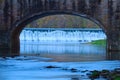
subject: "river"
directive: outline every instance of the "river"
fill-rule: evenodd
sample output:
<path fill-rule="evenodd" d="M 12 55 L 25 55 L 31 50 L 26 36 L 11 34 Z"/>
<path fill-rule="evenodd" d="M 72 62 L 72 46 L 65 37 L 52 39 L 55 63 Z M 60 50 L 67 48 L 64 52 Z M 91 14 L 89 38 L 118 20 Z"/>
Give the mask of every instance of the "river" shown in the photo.
<path fill-rule="evenodd" d="M 50 41 L 41 41 L 43 40 L 38 41 L 28 40 L 30 41 L 22 40 L 21 39 L 20 46 L 20 56 L 12 58 L 11 57 L 1 58 L 0 59 L 0 80 L 90 80 L 86 74 L 93 70 L 99 70 L 99 71 L 104 69 L 109 70 L 113 70 L 116 68 L 120 68 L 120 60 L 119 53 L 114 52 L 114 54 L 112 53 L 107 53 L 106 48 L 106 46 L 99 45 L 95 45 L 88 43 L 82 43 L 78 41 L 67 41 L 69 40 L 63 41 L 58 40 Z M 105 80 L 107 79 L 101 78 L 97 79 L 98 80 Z"/>

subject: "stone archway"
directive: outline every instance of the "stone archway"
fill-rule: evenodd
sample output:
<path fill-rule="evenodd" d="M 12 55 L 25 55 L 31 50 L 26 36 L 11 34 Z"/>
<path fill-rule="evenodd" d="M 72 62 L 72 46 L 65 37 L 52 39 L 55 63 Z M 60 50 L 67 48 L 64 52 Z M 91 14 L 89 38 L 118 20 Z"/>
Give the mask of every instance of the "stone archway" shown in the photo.
<path fill-rule="evenodd" d="M 19 22 L 14 26 L 16 26 L 15 29 L 12 30 L 11 35 L 11 53 L 14 55 L 18 55 L 20 50 L 20 42 L 19 37 L 21 32 L 25 26 L 33 21 L 38 19 L 44 17 L 52 15 L 64 14 L 77 16 L 80 17 L 86 18 L 92 21 L 97 24 L 100 28 L 102 28 L 105 33 L 107 31 L 105 30 L 103 25 L 101 24 L 103 23 L 101 23 L 97 20 L 89 16 L 84 14 L 80 14 L 75 12 L 44 12 L 46 13 L 38 14 L 36 16 L 36 13 L 33 17 L 33 14 L 31 18 L 31 16 L 25 19 L 20 22 Z"/>
<path fill-rule="evenodd" d="M 19 39 L 18 37 L 20 32 L 25 25 L 30 22 L 41 17 L 47 16 L 48 15 L 63 14 L 80 15 L 94 21 L 94 18 L 96 21 L 94 22 L 102 24 L 104 30 L 107 36 L 107 51 L 113 51 L 120 52 L 120 26 L 119 28 L 120 22 L 120 0 L 1 0 L 0 3 L 0 51 L 4 49 L 6 51 L 1 54 L 6 56 L 7 54 L 11 56 L 12 55 L 19 55 L 17 54 L 19 51 L 19 46 L 15 46 L 18 45 L 19 45 Z M 22 26 L 20 27 L 17 26 Z M 17 34 L 15 35 L 12 34 Z M 96 22 L 97 21 L 99 22 Z"/>

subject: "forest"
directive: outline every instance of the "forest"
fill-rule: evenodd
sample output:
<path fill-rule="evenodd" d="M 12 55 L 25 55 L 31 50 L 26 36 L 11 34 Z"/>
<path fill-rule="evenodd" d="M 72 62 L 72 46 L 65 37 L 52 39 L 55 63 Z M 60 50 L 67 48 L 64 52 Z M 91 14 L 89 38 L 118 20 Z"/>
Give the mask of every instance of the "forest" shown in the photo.
<path fill-rule="evenodd" d="M 67 15 L 52 15 L 54 16 L 50 16 L 44 17 L 34 21 L 27 25 L 28 28 L 99 28 L 99 26 L 90 20 L 79 16 Z"/>

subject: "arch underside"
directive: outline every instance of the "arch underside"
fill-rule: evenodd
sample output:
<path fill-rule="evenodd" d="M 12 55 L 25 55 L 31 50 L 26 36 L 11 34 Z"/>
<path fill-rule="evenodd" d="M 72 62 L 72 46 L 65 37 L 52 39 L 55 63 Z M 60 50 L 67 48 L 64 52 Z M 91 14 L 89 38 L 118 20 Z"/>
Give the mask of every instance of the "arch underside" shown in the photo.
<path fill-rule="evenodd" d="M 57 12 L 53 11 L 54 12 L 46 12 L 34 14 L 25 18 L 22 19 L 13 26 L 15 26 L 11 33 L 11 53 L 14 55 L 18 55 L 20 52 L 20 41 L 19 37 L 21 32 L 25 26 L 33 21 L 41 18 L 44 17 L 52 15 L 60 15 L 61 14 L 72 15 L 85 18 L 90 20 L 97 24 L 99 27 L 100 25 L 100 29 L 101 27 L 105 33 L 106 31 L 104 27 L 100 21 L 94 18 L 89 16 L 90 15 L 82 14 L 81 14 L 77 12 L 71 12 L 73 11 L 69 12 L 65 11 L 67 12 L 64 11 L 64 12 L 59 11 L 61 12 Z"/>

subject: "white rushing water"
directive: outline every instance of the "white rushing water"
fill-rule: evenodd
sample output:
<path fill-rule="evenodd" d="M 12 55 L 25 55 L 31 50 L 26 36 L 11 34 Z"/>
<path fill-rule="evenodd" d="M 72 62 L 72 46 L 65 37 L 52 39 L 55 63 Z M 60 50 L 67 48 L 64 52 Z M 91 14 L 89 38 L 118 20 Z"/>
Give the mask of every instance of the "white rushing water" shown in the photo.
<path fill-rule="evenodd" d="M 28 29 L 24 29 L 21 33 L 20 36 L 20 40 L 23 41 L 48 41 L 46 42 L 51 41 L 59 42 L 57 41 L 62 42 L 78 42 L 82 43 L 89 42 L 96 40 L 106 39 L 106 35 L 104 33 L 101 29 L 81 29 L 77 28 L 79 29 L 70 28 L 64 29 L 65 28 L 59 29 L 54 29 L 50 28 L 46 29 L 48 28 L 42 29 L 43 28 L 39 29 L 41 28 L 37 29 L 27 28 Z"/>

